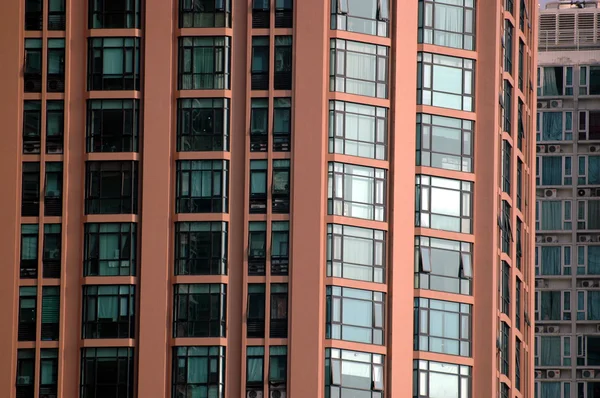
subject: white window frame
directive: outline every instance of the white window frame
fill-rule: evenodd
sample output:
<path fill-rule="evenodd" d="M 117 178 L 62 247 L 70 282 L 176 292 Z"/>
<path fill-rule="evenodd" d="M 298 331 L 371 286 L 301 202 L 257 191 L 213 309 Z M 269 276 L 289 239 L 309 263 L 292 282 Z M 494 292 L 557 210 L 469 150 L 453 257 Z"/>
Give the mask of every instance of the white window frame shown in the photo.
<path fill-rule="evenodd" d="M 573 208 L 572 201 L 570 200 L 563 200 L 562 203 L 562 209 L 561 209 L 563 221 L 562 230 L 568 230 L 565 226 L 566 222 L 571 223 L 571 228 L 569 229 L 572 229 L 573 212 Z M 566 214 L 566 204 L 570 202 L 570 213 L 572 214 Z"/>
<path fill-rule="evenodd" d="M 583 320 L 587 320 L 587 291 L 585 290 L 576 290 L 577 313 L 578 315 L 580 312 L 584 312 L 584 316 Z M 578 299 L 581 292 L 583 295 L 583 310 L 579 308 L 579 301 Z M 578 319 L 577 317 L 576 320 Z"/>
<path fill-rule="evenodd" d="M 577 229 L 580 230 L 580 229 L 587 230 L 587 213 L 588 208 L 587 204 L 588 200 L 577 200 Z M 583 205 L 583 218 L 580 217 L 580 205 Z M 583 227 L 579 228 L 579 223 L 583 223 Z"/>
<path fill-rule="evenodd" d="M 542 206 L 541 200 L 536 200 L 535 215 L 535 223 L 536 227 L 535 230 L 537 231 L 541 230 L 541 221 L 539 215 L 542 209 L 541 210 Z M 536 174 L 538 168 L 536 166 Z"/>
<path fill-rule="evenodd" d="M 580 65 L 579 68 L 579 74 L 578 79 L 579 95 L 589 95 L 589 73 L 590 69 L 588 65 Z M 585 82 L 582 86 L 581 81 L 581 76 L 584 75 L 585 77 Z M 582 87 L 586 91 L 582 92 Z M 585 71 L 582 69 L 585 68 Z"/>
<path fill-rule="evenodd" d="M 573 352 L 570 339 L 571 335 L 566 335 L 560 334 L 561 365 L 557 365 L 557 367 L 567 366 L 563 364 L 565 359 L 571 359 L 571 355 L 567 356 L 564 355 L 564 348 L 568 345 L 571 353 Z M 535 353 L 534 355 L 538 362 L 538 366 L 542 366 L 546 368 L 549 367 L 546 365 L 541 365 L 541 357 L 538 355 L 541 351 L 541 337 L 556 337 L 556 335 L 547 335 L 545 334 L 540 336 L 536 335 L 535 338 Z"/>
<path fill-rule="evenodd" d="M 561 251 L 562 276 L 563 275 L 572 275 L 572 252 L 571 246 L 562 246 Z M 565 260 L 566 257 L 565 254 L 569 250 L 568 263 Z M 570 269 L 571 273 L 566 273 L 566 268 Z"/>
<path fill-rule="evenodd" d="M 567 142 L 572 142 L 573 126 L 574 122 L 573 117 L 573 111 L 556 111 L 548 109 L 544 109 L 537 112 L 539 116 L 539 124 L 536 119 L 536 136 L 540 136 L 539 143 L 546 143 L 546 145 L 550 145 L 564 141 Z M 542 130 L 544 115 L 544 114 L 548 113 L 562 113 L 562 117 L 561 121 L 562 125 L 562 135 L 560 141 L 544 141 L 542 135 Z M 567 114 L 571 114 L 571 129 L 567 129 L 566 123 L 566 119 Z M 571 138 L 570 140 L 566 138 L 566 133 L 571 133 Z"/>
<path fill-rule="evenodd" d="M 578 140 L 580 134 L 583 133 L 585 134 L 585 139 L 583 140 L 588 140 L 589 138 L 589 112 L 587 111 L 581 111 L 581 109 L 578 113 L 578 118 L 577 122 L 578 130 Z M 580 127 L 580 120 L 582 116 L 583 114 L 585 118 L 585 123 L 583 131 Z"/>
<path fill-rule="evenodd" d="M 570 396 L 566 396 L 564 393 L 564 386 L 567 384 L 571 384 L 570 382 L 566 381 L 567 382 L 563 381 L 556 380 L 548 379 L 545 381 L 550 382 L 560 382 L 561 386 L 561 395 L 555 398 L 571 398 Z M 536 397 L 541 397 L 541 385 L 542 381 L 535 381 L 534 384 L 534 393 Z M 554 398 L 556 397 L 551 397 Z"/>
<path fill-rule="evenodd" d="M 588 173 L 588 156 L 586 155 L 578 155 L 577 158 L 578 162 L 577 166 L 578 170 L 578 180 L 577 182 L 579 186 L 579 178 L 581 178 L 581 177 L 585 178 L 585 183 L 581 185 L 587 185 L 588 183 L 587 177 Z M 584 159 L 584 174 L 579 174 L 579 163 L 582 158 Z"/>
<path fill-rule="evenodd" d="M 572 173 L 573 165 L 572 156 L 562 156 L 562 168 L 563 166 L 562 175 L 562 180 L 563 178 L 562 185 L 564 186 L 568 186 L 572 185 Z M 572 160 L 571 161 L 571 168 L 570 172 L 567 172 L 566 166 L 567 160 L 568 159 Z M 567 178 L 571 178 L 571 184 L 567 184 L 566 181 Z"/>
<path fill-rule="evenodd" d="M 562 155 L 564 156 L 560 156 L 562 165 L 561 168 L 561 185 L 556 185 L 548 186 L 551 190 L 553 187 L 570 186 L 565 184 L 565 178 L 573 178 L 572 173 L 573 163 L 571 158 L 571 173 L 567 175 L 566 172 L 566 158 L 572 156 L 568 156 Z M 537 155 L 537 157 L 539 160 L 536 169 L 536 181 L 538 178 L 540 182 L 539 186 L 544 186 L 541 184 L 543 177 L 543 162 L 542 158 L 545 156 Z M 559 157 L 553 155 L 548 157 Z"/>
<path fill-rule="evenodd" d="M 565 316 L 564 318 L 565 313 L 567 313 L 571 314 L 571 320 L 572 318 L 572 298 L 571 291 L 569 290 L 565 290 L 561 291 L 561 320 L 565 321 Z M 565 296 L 569 295 L 569 300 L 568 302 L 569 308 L 565 308 Z"/>
<path fill-rule="evenodd" d="M 537 289 L 536 289 L 534 293 L 535 297 L 534 306 L 534 319 L 540 319 L 541 309 L 541 291 Z"/>
<path fill-rule="evenodd" d="M 537 80 L 538 98 L 545 97 L 549 96 L 543 92 L 543 87 L 542 83 L 544 80 L 544 66 L 540 66 L 538 69 Z M 573 88 L 573 85 L 567 86 L 566 84 L 567 72 L 567 68 L 572 68 L 572 66 L 563 66 L 562 69 L 564 86 L 563 84 L 563 92 L 558 94 L 558 96 L 565 96 L 566 88 L 569 87 Z M 558 67 L 561 65 L 549 65 L 546 67 Z M 573 80 L 575 80 L 574 74 L 572 73 Z M 589 67 L 588 70 L 589 72 Z"/>
<path fill-rule="evenodd" d="M 540 260 L 541 252 L 541 246 L 536 245 L 534 251 L 535 270 L 535 274 L 536 276 L 540 276 L 541 274 L 541 264 Z"/>
<path fill-rule="evenodd" d="M 585 364 L 587 364 L 587 336 L 579 334 L 575 337 L 577 337 L 576 358 L 584 358 Z M 582 365 L 585 366 L 587 365 Z"/>
<path fill-rule="evenodd" d="M 565 66 L 563 70 L 564 88 L 563 95 L 568 96 L 573 96 L 574 94 L 573 88 L 574 86 L 573 82 L 575 81 L 575 77 L 573 69 L 573 66 Z M 567 76 L 570 68 L 571 72 L 572 80 L 570 85 L 567 84 Z M 567 94 L 567 89 L 570 88 L 571 90 L 571 94 Z"/>
<path fill-rule="evenodd" d="M 584 275 L 587 274 L 587 246 L 585 245 L 577 245 L 576 247 L 577 255 L 577 268 L 582 267 L 583 267 L 585 271 Z M 581 265 L 579 262 L 579 248 L 583 248 L 583 262 Z M 577 272 L 576 270 L 576 274 L 578 275 Z"/>

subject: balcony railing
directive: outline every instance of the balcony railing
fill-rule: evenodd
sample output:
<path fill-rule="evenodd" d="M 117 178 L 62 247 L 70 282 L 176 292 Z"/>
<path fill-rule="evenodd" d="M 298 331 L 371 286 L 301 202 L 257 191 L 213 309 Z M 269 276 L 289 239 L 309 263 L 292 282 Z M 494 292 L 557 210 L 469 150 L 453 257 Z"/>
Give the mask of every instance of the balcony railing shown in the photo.
<path fill-rule="evenodd" d="M 251 194 L 250 197 L 250 213 L 255 214 L 262 214 L 266 213 L 267 198 L 266 194 Z"/>
<path fill-rule="evenodd" d="M 289 269 L 289 258 L 286 254 L 285 256 L 281 255 L 272 255 L 271 258 L 271 275 L 288 275 Z"/>
<path fill-rule="evenodd" d="M 273 151 L 276 152 L 290 152 L 291 148 L 291 138 L 290 134 L 286 133 L 278 133 L 280 134 L 273 133 Z"/>
<path fill-rule="evenodd" d="M 266 134 L 255 134 L 251 133 L 250 136 L 250 151 L 253 152 L 266 152 L 268 148 L 268 135 Z"/>

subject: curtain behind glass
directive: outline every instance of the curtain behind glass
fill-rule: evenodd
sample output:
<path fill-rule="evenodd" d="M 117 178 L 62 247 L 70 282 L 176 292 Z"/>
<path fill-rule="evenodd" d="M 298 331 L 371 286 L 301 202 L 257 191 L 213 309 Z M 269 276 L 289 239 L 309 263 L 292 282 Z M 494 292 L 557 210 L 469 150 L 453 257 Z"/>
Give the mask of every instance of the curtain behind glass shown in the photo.
<path fill-rule="evenodd" d="M 541 341 L 540 364 L 542 366 L 561 366 L 561 336 L 540 336 Z M 555 398 L 560 397 L 560 394 L 555 396 L 548 396 L 548 398 Z"/>
<path fill-rule="evenodd" d="M 547 141 L 558 141 L 562 140 L 562 112 L 544 112 L 542 118 L 542 140 Z"/>
<path fill-rule="evenodd" d="M 435 3 L 434 20 L 435 37 L 434 42 L 437 45 L 452 47 L 457 48 L 462 48 L 463 14 L 463 7 L 456 7 Z"/>
<path fill-rule="evenodd" d="M 587 202 L 588 206 L 587 221 L 587 228 L 593 230 L 600 230 L 600 200 L 591 200 Z"/>
<path fill-rule="evenodd" d="M 562 230 L 562 212 L 561 214 L 562 205 L 561 201 L 542 201 L 542 212 L 541 216 L 542 220 L 542 230 Z"/>
<path fill-rule="evenodd" d="M 587 304 L 587 320 L 600 320 L 600 291 L 588 291 Z"/>
<path fill-rule="evenodd" d="M 588 265 L 587 274 L 600 275 L 600 246 L 588 246 Z"/>
<path fill-rule="evenodd" d="M 554 96 L 559 95 L 556 77 L 556 71 L 554 67 L 543 67 L 544 72 L 543 87 L 543 95 L 548 96 Z"/>
<path fill-rule="evenodd" d="M 561 397 L 561 393 L 560 389 L 561 387 L 561 383 L 559 382 L 542 382 L 541 385 L 541 397 L 539 398 L 557 398 Z"/>
<path fill-rule="evenodd" d="M 562 303 L 561 298 L 561 291 L 542 291 L 541 294 L 541 321 L 550 320 L 561 320 L 561 307 Z"/>
<path fill-rule="evenodd" d="M 103 51 L 103 74 L 108 75 L 115 74 L 113 75 L 118 75 L 123 73 L 123 48 L 105 48 Z"/>
<path fill-rule="evenodd" d="M 204 357 L 189 357 L 188 362 L 187 383 L 191 384 L 202 383 L 208 383 L 208 358 Z"/>
<path fill-rule="evenodd" d="M 562 185 L 562 156 L 543 156 L 542 159 L 542 185 Z"/>
<path fill-rule="evenodd" d="M 556 247 L 541 247 L 542 258 L 541 259 L 541 271 L 542 275 L 561 275 L 561 247 Z"/>
<path fill-rule="evenodd" d="M 586 182 L 590 185 L 600 185 L 600 156 L 588 156 L 588 174 L 587 172 L 588 182 Z"/>

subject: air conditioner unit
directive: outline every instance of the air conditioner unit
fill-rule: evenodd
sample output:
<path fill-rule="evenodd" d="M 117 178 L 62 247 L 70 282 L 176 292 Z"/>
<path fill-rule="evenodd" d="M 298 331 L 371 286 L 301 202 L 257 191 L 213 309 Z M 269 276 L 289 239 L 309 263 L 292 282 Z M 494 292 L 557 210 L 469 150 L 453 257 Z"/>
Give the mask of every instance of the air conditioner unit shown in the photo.
<path fill-rule="evenodd" d="M 549 198 L 556 198 L 557 196 L 557 190 L 555 189 L 546 189 L 544 192 L 544 197 Z"/>
<path fill-rule="evenodd" d="M 540 109 L 548 108 L 548 102 L 544 101 L 538 101 L 537 104 L 537 108 Z"/>
<path fill-rule="evenodd" d="M 593 153 L 598 152 L 600 152 L 600 146 L 597 146 L 593 145 L 589 147 L 589 152 Z"/>
<path fill-rule="evenodd" d="M 546 281 L 543 279 L 536 279 L 535 282 L 535 287 L 537 288 L 541 288 L 546 287 Z"/>
<path fill-rule="evenodd" d="M 536 152 L 539 153 L 545 153 L 546 151 L 546 146 L 544 145 L 537 145 L 536 148 Z"/>
<path fill-rule="evenodd" d="M 535 326 L 534 330 L 536 334 L 537 333 L 544 333 L 545 331 L 545 327 L 543 326 Z"/>
<path fill-rule="evenodd" d="M 578 189 L 577 194 L 580 197 L 587 197 L 591 196 L 591 189 Z"/>
<path fill-rule="evenodd" d="M 558 326 L 547 326 L 546 328 L 546 332 L 549 333 L 559 333 L 560 329 Z"/>
<path fill-rule="evenodd" d="M 248 390 L 246 396 L 248 398 L 263 398 L 263 391 L 261 390 Z"/>
<path fill-rule="evenodd" d="M 547 378 L 552 379 L 556 379 L 560 378 L 560 370 L 547 370 Z"/>
<path fill-rule="evenodd" d="M 593 370 L 583 370 L 582 373 L 582 378 L 594 378 L 595 376 L 595 371 Z"/>
<path fill-rule="evenodd" d="M 558 243 L 558 237 L 556 236 L 546 236 L 545 238 L 545 242 L 548 243 Z"/>
<path fill-rule="evenodd" d="M 562 108 L 563 106 L 563 101 L 561 100 L 552 100 L 550 101 L 549 102 L 550 108 Z"/>
<path fill-rule="evenodd" d="M 584 287 L 589 288 L 594 287 L 595 284 L 594 281 L 589 280 L 585 280 L 581 282 L 581 286 Z"/>
<path fill-rule="evenodd" d="M 270 391 L 270 395 L 269 393 L 270 398 L 286 398 L 286 393 L 287 392 L 278 390 L 277 390 Z"/>
<path fill-rule="evenodd" d="M 592 240 L 590 235 L 581 235 L 578 237 L 578 241 L 581 242 L 591 242 Z"/>
<path fill-rule="evenodd" d="M 548 145 L 547 148 L 547 152 L 550 153 L 557 153 L 561 151 L 561 149 L 560 145 Z"/>
<path fill-rule="evenodd" d="M 535 377 L 536 379 L 541 378 L 542 378 L 542 371 L 535 371 Z"/>
<path fill-rule="evenodd" d="M 536 244 L 537 243 L 542 243 L 543 241 L 543 237 L 538 235 L 538 236 L 535 237 Z"/>

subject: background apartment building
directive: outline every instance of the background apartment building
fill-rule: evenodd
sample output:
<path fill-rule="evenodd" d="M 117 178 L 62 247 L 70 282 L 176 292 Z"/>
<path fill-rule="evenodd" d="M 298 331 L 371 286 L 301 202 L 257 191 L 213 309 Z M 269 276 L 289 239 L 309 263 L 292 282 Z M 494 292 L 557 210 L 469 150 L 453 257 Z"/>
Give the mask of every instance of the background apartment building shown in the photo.
<path fill-rule="evenodd" d="M 9 398 L 349 398 L 404 398 L 533 397 L 533 360 L 534 136 L 536 8 L 534 1 L 348 0 L 9 0 L 0 2 L 2 106 L 0 241 L 0 315 L 0 395 Z"/>
<path fill-rule="evenodd" d="M 539 398 L 569 397 L 588 398 L 600 397 L 600 10 L 596 1 L 578 4 L 552 3 L 540 11 L 539 22 L 537 101 L 537 183 L 535 271 L 536 275 L 535 338 L 536 391 Z"/>

